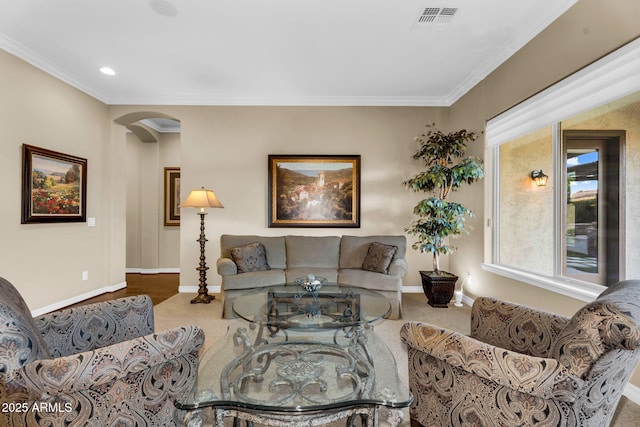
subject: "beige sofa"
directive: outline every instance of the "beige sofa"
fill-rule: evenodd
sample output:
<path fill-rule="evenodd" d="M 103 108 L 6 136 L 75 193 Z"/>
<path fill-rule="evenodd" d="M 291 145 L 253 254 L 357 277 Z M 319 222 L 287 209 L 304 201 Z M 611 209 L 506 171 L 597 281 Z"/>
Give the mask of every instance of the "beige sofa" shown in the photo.
<path fill-rule="evenodd" d="M 401 304 L 402 278 L 407 274 L 407 265 L 405 260 L 406 246 L 406 236 L 383 235 L 379 236 L 327 236 L 317 237 L 288 235 L 284 236 L 221 235 L 221 256 L 217 261 L 217 271 L 222 277 L 222 298 L 224 302 L 223 316 L 227 318 L 234 317 L 232 303 L 236 296 L 249 290 L 262 287 L 292 282 L 296 278 L 312 274 L 327 278 L 329 282 L 334 282 L 373 290 L 385 296 L 391 302 L 391 311 L 390 318 L 396 319 L 401 317 Z M 232 255 L 232 249 L 255 243 L 263 244 L 268 269 L 260 271 L 238 272 L 238 267 Z M 362 269 L 372 243 L 395 246 L 397 249 L 384 273 Z"/>

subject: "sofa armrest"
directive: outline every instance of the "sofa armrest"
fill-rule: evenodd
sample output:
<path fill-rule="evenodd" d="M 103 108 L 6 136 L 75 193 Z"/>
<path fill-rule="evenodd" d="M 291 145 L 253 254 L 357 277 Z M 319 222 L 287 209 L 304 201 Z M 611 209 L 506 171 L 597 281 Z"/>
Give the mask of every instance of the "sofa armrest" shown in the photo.
<path fill-rule="evenodd" d="M 405 277 L 408 271 L 408 267 L 407 263 L 405 259 L 393 259 L 390 264 L 388 270 L 388 275 L 396 277 Z"/>
<path fill-rule="evenodd" d="M 34 319 L 36 325 L 54 358 L 92 350 L 147 335 L 154 331 L 154 317 L 152 300 L 147 296 L 143 295 L 111 300 L 58 311 L 40 316 Z"/>
<path fill-rule="evenodd" d="M 409 346 L 409 351 L 420 351 L 449 365 L 478 376 L 488 381 L 543 399 L 554 399 L 570 402 L 576 399 L 576 391 L 584 385 L 584 381 L 570 374 L 568 370 L 554 359 L 535 357 L 514 352 L 485 343 L 456 332 L 417 322 L 410 322 L 403 325 L 400 338 Z"/>
<path fill-rule="evenodd" d="M 194 355 L 197 365 L 197 354 L 204 342 L 204 333 L 198 326 L 186 326 L 168 330 L 94 350 L 63 357 L 34 361 L 24 366 L 17 374 L 17 383 L 24 385 L 26 394 L 36 399 L 46 396 L 56 396 L 74 393 L 79 391 L 99 388 L 104 385 L 121 379 L 127 384 L 126 377 L 168 362 L 172 362 L 179 358 Z M 197 366 L 189 366 L 188 369 L 197 369 Z M 179 375 L 186 375 L 185 371 Z"/>
<path fill-rule="evenodd" d="M 236 264 L 233 260 L 229 258 L 222 257 L 218 259 L 216 264 L 217 266 L 217 271 L 219 275 L 224 276 L 229 276 L 238 274 L 238 269 Z"/>
<path fill-rule="evenodd" d="M 539 357 L 548 357 L 551 345 L 559 334 L 568 323 L 570 319 L 567 317 L 491 298 L 481 297 L 474 301 L 471 314 L 471 329 L 470 336 L 483 342 L 517 352 Z"/>

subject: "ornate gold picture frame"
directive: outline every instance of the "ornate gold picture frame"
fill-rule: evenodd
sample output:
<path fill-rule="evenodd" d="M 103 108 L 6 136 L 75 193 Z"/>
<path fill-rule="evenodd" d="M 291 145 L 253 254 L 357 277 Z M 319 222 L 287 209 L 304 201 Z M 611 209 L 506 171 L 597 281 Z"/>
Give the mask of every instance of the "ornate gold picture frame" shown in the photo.
<path fill-rule="evenodd" d="M 360 227 L 360 155 L 269 155 L 269 227 Z"/>

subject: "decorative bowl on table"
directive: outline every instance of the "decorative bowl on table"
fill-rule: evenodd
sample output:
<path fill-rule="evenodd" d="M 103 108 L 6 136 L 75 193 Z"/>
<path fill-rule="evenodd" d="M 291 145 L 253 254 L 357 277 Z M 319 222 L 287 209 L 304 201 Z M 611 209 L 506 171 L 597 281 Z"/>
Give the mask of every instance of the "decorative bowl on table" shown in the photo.
<path fill-rule="evenodd" d="M 305 277 L 301 277 L 294 279 L 294 283 L 300 286 L 308 292 L 317 292 L 327 281 L 327 279 L 323 277 L 317 277 L 312 274 Z"/>

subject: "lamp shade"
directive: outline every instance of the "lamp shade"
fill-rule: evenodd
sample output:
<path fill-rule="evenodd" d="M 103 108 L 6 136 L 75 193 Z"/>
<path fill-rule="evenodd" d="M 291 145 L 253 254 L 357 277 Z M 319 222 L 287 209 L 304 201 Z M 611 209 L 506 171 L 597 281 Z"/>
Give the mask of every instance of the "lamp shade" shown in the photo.
<path fill-rule="evenodd" d="M 197 190 L 192 190 L 185 200 L 180 204 L 181 208 L 191 207 L 204 209 L 205 208 L 224 208 L 224 207 L 217 198 L 214 192 L 211 190 L 206 189 L 203 187 Z"/>

